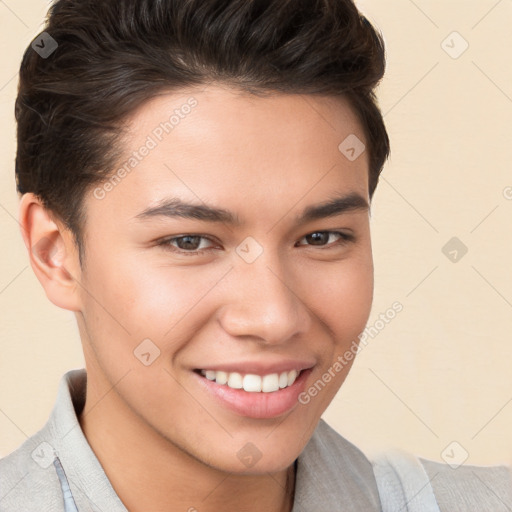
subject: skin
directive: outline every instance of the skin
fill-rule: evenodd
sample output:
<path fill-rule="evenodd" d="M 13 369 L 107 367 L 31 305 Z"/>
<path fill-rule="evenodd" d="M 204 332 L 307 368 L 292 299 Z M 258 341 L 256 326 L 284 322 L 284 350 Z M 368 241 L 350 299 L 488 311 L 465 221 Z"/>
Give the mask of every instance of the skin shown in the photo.
<path fill-rule="evenodd" d="M 198 384 L 193 369 L 234 361 L 266 361 L 287 358 L 314 361 L 306 389 L 322 376 L 362 332 L 369 317 L 373 294 L 373 269 L 368 209 L 356 210 L 298 225 L 293 220 L 307 206 L 324 202 L 339 194 L 358 193 L 369 203 L 367 154 L 351 162 L 337 148 L 350 133 L 365 141 L 363 131 L 348 103 L 342 98 L 277 94 L 262 99 L 215 84 L 208 87 L 154 97 L 129 118 L 126 156 L 144 144 L 148 134 L 193 95 L 199 104 L 116 186 L 100 201 L 89 191 L 86 196 L 85 268 L 81 269 L 71 234 L 32 194 L 24 195 L 20 205 L 20 222 L 33 269 L 49 299 L 58 306 L 75 312 L 82 341 L 88 378 L 86 403 L 79 420 L 85 435 L 121 500 L 131 512 L 181 510 L 288 511 L 292 508 L 295 476 L 293 465 L 349 371 L 349 363 L 306 405 L 298 403 L 287 413 L 271 419 L 248 419 L 211 400 Z M 168 196 L 230 210 L 244 222 L 239 226 L 180 218 L 135 219 L 136 215 Z M 179 255 L 157 241 L 189 234 L 203 235 L 200 248 L 217 248 L 197 255 Z M 153 363 L 145 367 L 133 352 L 148 337 L 161 351 Z M 235 250 L 250 235 L 264 251 L 253 263 L 246 263 Z M 247 468 L 236 455 L 250 441 L 263 455 L 253 467 Z M 336 234 L 316 242 L 306 235 L 329 230 L 354 234 L 354 241 L 345 242 Z M 171 244 L 177 252 L 198 249 L 175 241 Z"/>

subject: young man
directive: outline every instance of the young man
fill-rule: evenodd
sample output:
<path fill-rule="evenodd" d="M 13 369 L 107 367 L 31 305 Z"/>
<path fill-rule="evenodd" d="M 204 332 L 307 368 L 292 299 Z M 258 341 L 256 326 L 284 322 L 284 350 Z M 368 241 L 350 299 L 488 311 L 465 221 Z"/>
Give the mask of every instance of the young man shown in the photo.
<path fill-rule="evenodd" d="M 385 464 L 372 465 L 361 452 L 319 419 L 347 376 L 354 357 L 346 357 L 368 320 L 373 296 L 373 272 L 368 209 L 390 146 L 373 91 L 384 72 L 383 41 L 350 0 L 303 1 L 61 0 L 52 5 L 46 27 L 24 54 L 17 102 L 18 142 L 16 165 L 22 232 L 32 267 L 51 302 L 76 314 L 87 369 L 68 372 L 63 378 L 55 407 L 46 426 L 0 463 L 0 510 L 131 511 L 251 511 L 378 510 L 396 503 L 397 484 Z M 422 487 L 414 489 L 421 506 L 438 506 L 424 470 L 416 467 Z"/>

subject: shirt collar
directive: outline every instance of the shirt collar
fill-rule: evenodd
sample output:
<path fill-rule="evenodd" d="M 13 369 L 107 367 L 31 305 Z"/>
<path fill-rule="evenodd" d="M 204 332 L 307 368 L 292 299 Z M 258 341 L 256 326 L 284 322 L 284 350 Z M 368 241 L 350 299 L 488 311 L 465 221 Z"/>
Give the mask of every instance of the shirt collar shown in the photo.
<path fill-rule="evenodd" d="M 380 510 L 377 490 L 370 464 L 361 452 L 340 436 L 321 419 L 316 430 L 303 451 L 298 457 L 293 512 L 298 512 L 325 509 L 338 509 L 341 498 L 347 510 Z M 57 400 L 47 425 L 54 450 L 61 463 L 79 510 L 86 509 L 110 510 L 108 512 L 128 512 L 117 495 L 85 437 L 78 420 L 78 416 L 84 407 L 86 390 L 86 369 L 68 371 L 60 381 Z"/>

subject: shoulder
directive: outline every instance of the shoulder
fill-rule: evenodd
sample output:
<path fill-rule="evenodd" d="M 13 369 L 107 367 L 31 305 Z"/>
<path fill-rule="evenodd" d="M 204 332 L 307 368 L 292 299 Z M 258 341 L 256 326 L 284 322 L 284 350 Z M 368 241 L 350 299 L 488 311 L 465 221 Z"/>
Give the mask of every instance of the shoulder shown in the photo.
<path fill-rule="evenodd" d="M 62 509 L 62 495 L 59 480 L 52 463 L 54 458 L 53 451 L 50 445 L 44 441 L 45 437 L 45 429 L 42 429 L 33 436 L 29 438 L 16 450 L 0 460 L 0 512 L 19 510 L 26 512 L 58 511 Z M 35 504 L 33 497 L 38 496 Z"/>
<path fill-rule="evenodd" d="M 339 434 L 321 419 L 307 445 L 298 459 L 297 480 L 298 484 L 307 486 L 310 495 L 317 495 L 321 502 L 339 508 L 340 498 L 344 500 L 347 509 L 371 511 L 380 509 L 379 495 L 371 464 L 363 452 Z"/>
<path fill-rule="evenodd" d="M 39 512 L 50 511 L 55 512 L 63 510 L 63 497 L 61 484 L 54 461 L 63 444 L 63 440 L 76 424 L 76 418 L 73 399 L 80 407 L 86 377 L 85 370 L 71 370 L 62 376 L 59 386 L 59 393 L 51 414 L 43 428 L 30 437 L 14 451 L 0 460 L 0 512 L 11 512 L 15 510 L 23 510 L 23 512 Z"/>
<path fill-rule="evenodd" d="M 506 466 L 477 466 L 465 465 L 455 466 L 428 460 L 420 459 L 428 475 L 442 511 L 447 510 L 455 506 L 460 510 L 471 512 L 475 511 L 490 510 L 494 512 L 508 511 L 512 510 L 512 477 L 511 468 Z"/>
<path fill-rule="evenodd" d="M 510 468 L 503 466 L 489 466 L 451 465 L 419 458 L 400 450 L 390 450 L 374 458 L 373 464 L 384 512 L 396 510 L 396 506 L 408 511 L 447 512 L 453 510 L 464 512 L 480 512 L 485 509 L 495 512 L 508 511 L 512 510 L 512 482 Z"/>

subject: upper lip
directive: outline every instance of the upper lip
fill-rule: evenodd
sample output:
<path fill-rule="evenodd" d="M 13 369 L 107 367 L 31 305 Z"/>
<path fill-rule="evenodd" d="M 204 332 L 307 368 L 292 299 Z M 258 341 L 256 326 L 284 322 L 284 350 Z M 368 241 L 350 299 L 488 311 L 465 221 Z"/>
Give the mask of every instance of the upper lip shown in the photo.
<path fill-rule="evenodd" d="M 272 362 L 258 361 L 246 361 L 212 364 L 210 364 L 196 368 L 199 370 L 222 371 L 229 373 L 236 372 L 245 374 L 266 375 L 276 373 L 281 373 L 287 371 L 295 370 L 299 373 L 303 370 L 313 367 L 315 363 L 311 361 L 302 360 L 300 361 L 288 359 Z"/>

